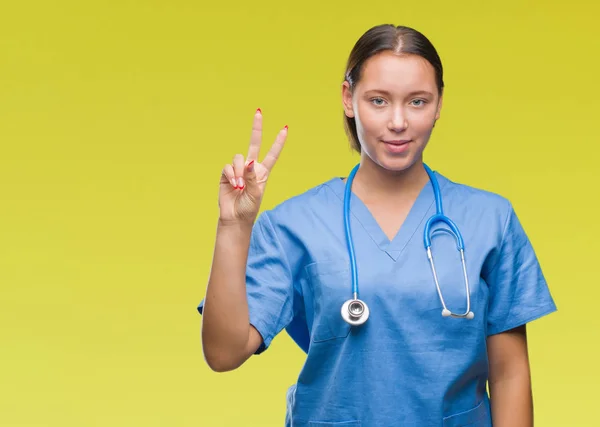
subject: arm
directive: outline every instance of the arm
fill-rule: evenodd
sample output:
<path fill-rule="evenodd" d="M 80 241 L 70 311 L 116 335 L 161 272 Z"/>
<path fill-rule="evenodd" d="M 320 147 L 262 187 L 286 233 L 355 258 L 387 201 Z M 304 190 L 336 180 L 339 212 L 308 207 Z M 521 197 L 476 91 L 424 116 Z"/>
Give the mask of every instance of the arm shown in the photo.
<path fill-rule="evenodd" d="M 525 325 L 505 332 L 489 336 L 487 342 L 489 358 L 489 382 L 493 423 L 495 427 L 533 427 L 533 404 Z"/>
<path fill-rule="evenodd" d="M 247 293 L 246 272 L 253 226 L 262 200 L 268 175 L 276 163 L 287 136 L 287 126 L 279 132 L 275 142 L 265 157 L 262 163 L 258 162 L 262 133 L 262 113 L 258 109 L 254 116 L 251 139 L 246 162 L 241 154 L 234 155 L 233 164 L 226 164 L 221 175 L 219 190 L 219 203 L 220 213 L 212 266 L 203 308 L 202 335 L 203 350 L 206 361 L 211 369 L 220 372 L 236 369 L 258 350 L 263 342 L 263 338 L 256 328 L 250 324 L 250 320 Z"/>
<path fill-rule="evenodd" d="M 258 349 L 262 342 L 262 338 L 258 332 L 249 322 L 248 304 L 246 294 L 246 264 L 248 256 L 252 224 L 248 222 L 242 222 L 227 224 L 219 223 L 217 234 L 213 262 L 206 294 L 202 320 L 202 338 L 203 350 L 206 361 L 210 368 L 218 372 L 230 371 L 240 366 Z"/>

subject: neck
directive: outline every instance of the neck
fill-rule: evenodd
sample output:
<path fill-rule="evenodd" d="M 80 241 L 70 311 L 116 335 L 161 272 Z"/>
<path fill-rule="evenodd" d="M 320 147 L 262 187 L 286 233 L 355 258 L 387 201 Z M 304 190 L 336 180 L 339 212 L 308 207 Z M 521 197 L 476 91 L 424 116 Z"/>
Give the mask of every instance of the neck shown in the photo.
<path fill-rule="evenodd" d="M 360 167 L 356 174 L 353 187 L 356 193 L 367 203 L 369 202 L 378 204 L 387 202 L 394 203 L 412 202 L 430 179 L 425 169 L 421 160 L 418 161 L 408 169 L 398 172 L 386 170 L 376 164 L 363 153 L 361 161 Z"/>

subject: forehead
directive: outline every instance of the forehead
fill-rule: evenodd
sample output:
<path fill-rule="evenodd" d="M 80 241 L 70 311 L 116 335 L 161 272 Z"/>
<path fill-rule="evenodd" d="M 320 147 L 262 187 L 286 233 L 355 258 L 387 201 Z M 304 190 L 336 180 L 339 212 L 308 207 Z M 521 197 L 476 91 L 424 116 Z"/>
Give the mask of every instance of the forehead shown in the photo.
<path fill-rule="evenodd" d="M 357 86 L 363 91 L 380 89 L 395 92 L 405 92 L 419 90 L 425 90 L 433 93 L 437 93 L 435 74 L 435 70 L 429 62 L 420 56 L 412 54 L 400 54 L 385 51 L 370 58 L 364 63 L 360 80 Z"/>

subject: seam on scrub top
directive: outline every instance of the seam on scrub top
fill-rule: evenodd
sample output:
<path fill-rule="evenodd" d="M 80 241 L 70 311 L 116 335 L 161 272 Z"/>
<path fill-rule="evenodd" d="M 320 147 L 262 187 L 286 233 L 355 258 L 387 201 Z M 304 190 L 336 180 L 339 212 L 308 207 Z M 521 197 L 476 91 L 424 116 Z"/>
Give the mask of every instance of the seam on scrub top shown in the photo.
<path fill-rule="evenodd" d="M 385 251 L 381 246 L 379 242 L 375 240 L 374 236 L 372 236 L 368 229 L 365 225 L 360 219 L 354 212 L 353 210 L 350 210 L 350 213 L 355 220 L 362 226 L 366 233 L 373 242 L 380 250 Z M 342 203 L 342 210 L 343 208 L 344 200 L 337 193 L 329 184 L 323 183 L 322 185 L 328 188 Z M 362 203 L 365 208 L 368 212 L 368 207 L 359 199 L 360 203 Z M 377 223 L 377 222 L 373 216 L 373 220 Z"/>
<path fill-rule="evenodd" d="M 517 283 L 514 283 L 511 279 L 511 299 L 510 297 L 511 304 L 509 308 L 506 316 L 503 321 L 502 328 L 504 330 L 506 330 L 506 325 L 511 317 L 510 317 L 513 309 L 515 305 L 514 300 L 515 295 L 517 286 L 516 287 Z M 510 205 L 509 214 L 506 225 L 505 230 L 503 234 L 503 238 L 501 248 L 503 249 L 508 228 L 508 224 L 512 221 L 509 219 L 513 217 L 514 210 L 512 204 L 508 204 Z M 497 263 L 494 267 L 494 270 L 498 264 L 499 266 L 500 258 Z"/>
<path fill-rule="evenodd" d="M 556 311 L 557 311 L 556 305 L 552 303 L 549 303 L 532 312 L 528 312 L 528 315 L 520 318 L 520 320 L 515 321 L 511 326 L 507 328 L 506 325 L 511 323 L 505 322 L 501 328 L 492 329 L 491 334 L 488 330 L 489 335 L 499 334 L 515 328 L 526 324 L 538 319 L 544 315 L 548 315 Z M 552 309 L 549 311 L 547 310 Z"/>
<path fill-rule="evenodd" d="M 505 240 L 511 215 L 513 213 L 513 209 L 512 204 L 508 202 L 509 207 L 507 216 L 504 222 L 503 230 L 499 250 L 499 254 L 498 258 L 492 268 L 491 267 L 488 273 L 488 276 L 491 276 L 500 263 L 502 256 L 501 258 L 503 247 L 504 249 Z"/>
<path fill-rule="evenodd" d="M 273 338 L 270 334 L 265 334 L 264 332 L 268 330 L 268 327 L 262 318 L 257 318 L 259 319 L 250 319 L 250 324 L 255 327 L 263 339 L 263 343 L 264 349 L 263 351 L 267 349 L 269 346 Z"/>
<path fill-rule="evenodd" d="M 423 217 L 419 221 L 415 227 L 413 227 L 413 231 L 411 235 L 406 239 L 406 241 L 402 247 L 396 250 L 401 253 L 403 252 L 414 237 L 417 232 L 426 220 L 427 216 L 427 212 L 431 211 L 431 207 L 435 205 L 435 193 L 433 199 L 423 214 Z M 448 182 L 448 178 L 434 171 L 435 174 L 444 178 L 440 184 L 438 179 L 438 184 L 440 188 L 440 195 Z M 433 191 L 433 186 L 431 186 L 431 191 Z M 444 198 L 442 194 L 442 199 Z M 401 224 L 404 225 L 404 223 Z"/>
<path fill-rule="evenodd" d="M 270 328 L 268 326 L 269 322 L 265 320 L 264 316 L 255 310 L 256 311 L 250 312 L 249 310 L 249 323 L 257 329 L 263 341 L 259 349 L 263 348 L 262 349 L 261 353 L 265 351 L 269 346 L 274 337 L 269 331 Z M 261 239 L 265 239 L 264 225 L 260 220 L 256 222 L 258 231 L 261 235 Z M 264 214 L 265 221 L 270 221 L 266 212 Z M 282 301 L 282 306 L 286 302 Z M 276 317 L 280 318 L 281 314 Z"/>
<path fill-rule="evenodd" d="M 406 247 L 410 242 L 419 228 L 424 222 L 428 212 L 435 203 L 435 196 L 430 204 L 426 209 L 422 217 L 414 228 L 413 232 L 408 236 L 404 245 L 400 248 L 396 250 L 390 248 L 394 239 L 390 240 L 389 241 L 386 249 L 382 248 L 378 241 L 376 241 L 360 218 L 356 216 L 352 210 L 350 212 L 353 217 L 358 221 L 371 239 L 379 249 L 387 253 L 389 251 L 398 252 L 402 253 Z M 341 202 L 343 207 L 343 198 L 339 196 L 335 190 L 327 183 L 323 183 L 322 185 L 328 187 Z M 440 189 L 440 194 L 449 180 L 441 175 L 444 179 L 442 183 L 438 182 Z M 369 211 L 368 207 L 359 199 L 367 211 Z M 381 227 L 373 216 L 373 219 L 382 231 Z"/>
<path fill-rule="evenodd" d="M 294 277 L 291 271 L 289 261 L 283 248 L 278 236 L 277 231 L 273 225 L 267 210 L 264 215 L 272 231 L 278 246 L 278 247 L 283 254 L 283 258 L 285 262 L 286 269 L 290 279 L 291 285 L 292 310 L 292 318 L 290 321 L 293 319 L 293 301 L 295 289 L 294 286 Z M 276 326 L 279 326 L 279 322 L 282 317 L 282 315 L 287 304 L 290 304 L 290 298 L 288 295 L 283 303 L 278 315 L 276 319 Z M 276 334 L 271 337 L 271 341 L 274 338 Z"/>
<path fill-rule="evenodd" d="M 412 234 L 406 239 L 405 243 L 399 250 L 400 253 L 404 251 L 404 250 L 408 245 L 414 237 L 417 231 L 426 220 L 427 214 L 435 204 L 435 194 L 430 204 L 424 212 L 422 217 L 414 228 Z M 447 179 L 445 179 L 440 183 L 438 179 L 439 190 L 440 188 L 440 195 L 447 184 Z M 442 178 L 446 178 L 438 173 L 433 172 Z M 432 189 L 433 192 L 433 186 Z M 443 200 L 443 194 L 442 197 Z"/>
<path fill-rule="evenodd" d="M 473 407 L 469 409 L 465 410 L 443 417 L 444 420 L 448 420 L 455 417 L 459 417 L 462 416 L 467 413 L 472 412 L 479 412 L 480 409 L 483 404 L 484 406 L 485 399 L 483 399 Z M 478 414 L 476 419 L 475 420 L 475 421 L 479 421 L 480 419 L 485 418 L 485 412 L 482 416 L 482 414 Z"/>
<path fill-rule="evenodd" d="M 507 233 L 509 227 L 510 219 L 514 210 L 512 205 L 509 200 L 508 204 L 509 208 L 504 224 L 501 241 L 499 249 L 499 255 L 494 265 L 490 270 L 488 274 L 491 277 L 500 264 L 503 257 L 502 255 L 505 244 Z M 511 304 L 508 311 L 503 320 L 502 326 L 499 330 L 504 330 L 504 326 L 509 318 L 511 310 L 512 312 L 513 305 Z M 512 286 L 511 298 L 511 302 L 514 301 L 515 286 Z M 495 290 L 492 291 L 495 293 Z"/>

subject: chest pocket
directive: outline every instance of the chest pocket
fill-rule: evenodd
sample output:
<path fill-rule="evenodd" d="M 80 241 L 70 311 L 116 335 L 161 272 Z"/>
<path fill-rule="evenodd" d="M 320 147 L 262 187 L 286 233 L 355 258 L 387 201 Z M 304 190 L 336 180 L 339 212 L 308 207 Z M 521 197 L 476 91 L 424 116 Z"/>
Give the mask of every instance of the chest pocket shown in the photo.
<path fill-rule="evenodd" d="M 349 335 L 351 327 L 341 316 L 341 308 L 345 301 L 352 297 L 352 290 L 350 270 L 349 265 L 338 262 L 319 262 L 310 264 L 305 267 L 311 292 L 313 297 L 313 311 L 314 315 L 311 336 L 313 343 L 345 338 Z"/>

